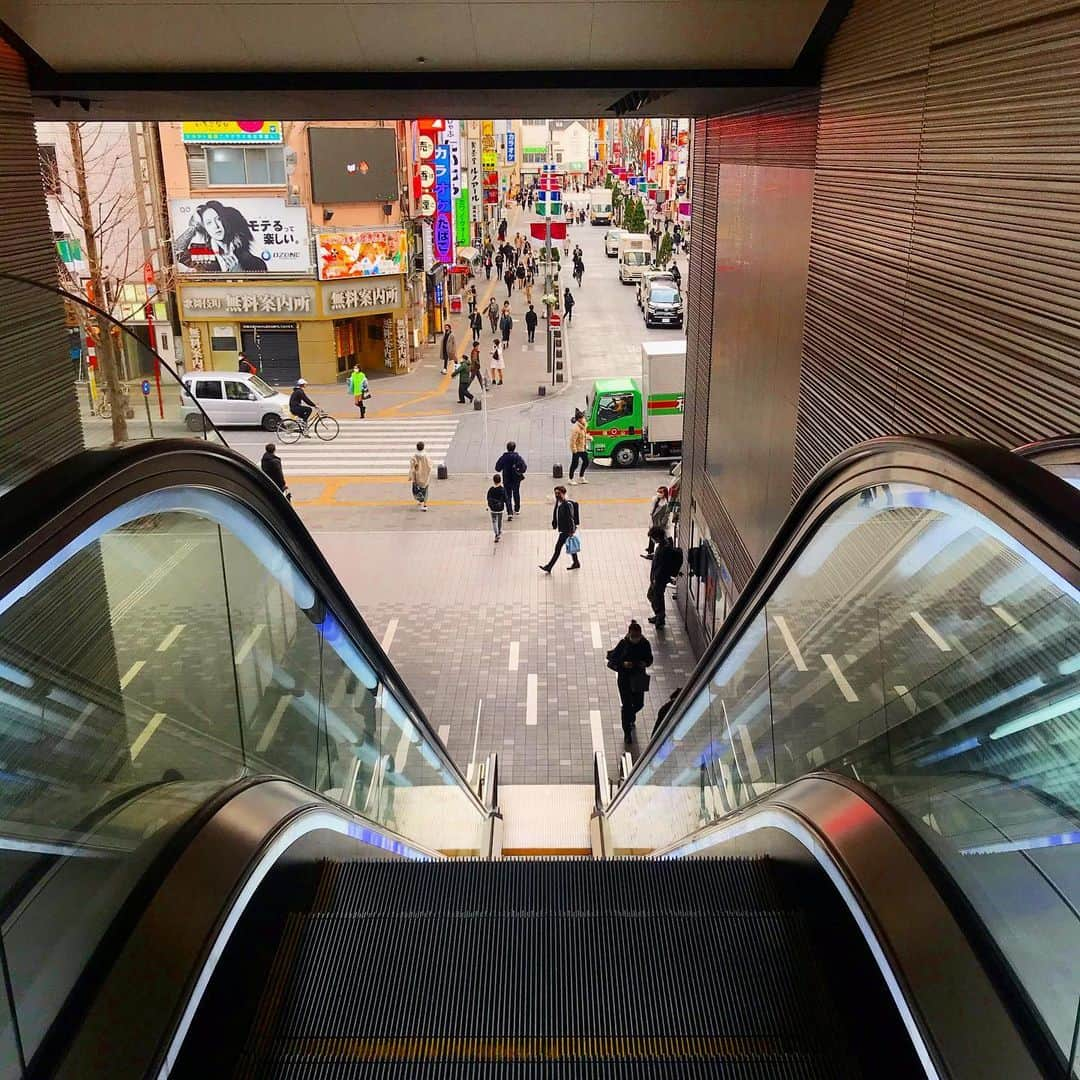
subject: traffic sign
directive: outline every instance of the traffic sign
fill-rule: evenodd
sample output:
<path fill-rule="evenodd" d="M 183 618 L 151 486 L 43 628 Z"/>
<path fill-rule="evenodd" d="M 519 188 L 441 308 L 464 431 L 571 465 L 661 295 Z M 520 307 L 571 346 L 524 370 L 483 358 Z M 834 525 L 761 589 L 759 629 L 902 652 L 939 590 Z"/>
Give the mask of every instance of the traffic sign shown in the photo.
<path fill-rule="evenodd" d="M 141 387 L 143 395 L 147 397 L 150 395 L 150 384 L 149 380 L 145 379 L 141 382 Z"/>

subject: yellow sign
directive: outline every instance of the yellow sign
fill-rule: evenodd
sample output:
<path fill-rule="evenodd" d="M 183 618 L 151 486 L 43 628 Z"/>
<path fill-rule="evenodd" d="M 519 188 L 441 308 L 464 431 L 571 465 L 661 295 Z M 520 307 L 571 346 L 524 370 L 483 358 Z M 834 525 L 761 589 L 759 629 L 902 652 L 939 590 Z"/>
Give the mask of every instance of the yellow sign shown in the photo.
<path fill-rule="evenodd" d="M 181 122 L 182 139 L 183 143 L 279 144 L 282 142 L 282 126 L 280 121 L 246 120 L 237 121 L 217 121 Z"/>
<path fill-rule="evenodd" d="M 498 164 L 498 157 L 494 131 L 494 121 L 484 119 L 481 123 L 481 163 L 483 168 L 488 169 L 496 168 Z"/>

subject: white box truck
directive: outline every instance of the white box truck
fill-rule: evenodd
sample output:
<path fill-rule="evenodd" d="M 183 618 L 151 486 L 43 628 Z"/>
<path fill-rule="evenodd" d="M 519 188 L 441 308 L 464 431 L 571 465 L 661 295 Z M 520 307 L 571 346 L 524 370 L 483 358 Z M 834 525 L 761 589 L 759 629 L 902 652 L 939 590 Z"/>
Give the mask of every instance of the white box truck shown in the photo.
<path fill-rule="evenodd" d="M 640 279 L 642 271 L 650 265 L 652 257 L 652 242 L 647 234 L 628 234 L 620 238 L 619 245 L 619 279 L 624 284 L 636 284 Z"/>
<path fill-rule="evenodd" d="M 685 340 L 647 342 L 642 344 L 642 371 L 640 377 L 595 380 L 587 409 L 590 456 L 602 464 L 629 466 L 640 460 L 671 460 L 682 456 L 686 344 Z"/>
<path fill-rule="evenodd" d="M 599 225 L 611 225 L 613 209 L 612 200 L 612 193 L 608 188 L 591 188 L 588 193 L 588 211 L 590 224 L 594 226 Z"/>

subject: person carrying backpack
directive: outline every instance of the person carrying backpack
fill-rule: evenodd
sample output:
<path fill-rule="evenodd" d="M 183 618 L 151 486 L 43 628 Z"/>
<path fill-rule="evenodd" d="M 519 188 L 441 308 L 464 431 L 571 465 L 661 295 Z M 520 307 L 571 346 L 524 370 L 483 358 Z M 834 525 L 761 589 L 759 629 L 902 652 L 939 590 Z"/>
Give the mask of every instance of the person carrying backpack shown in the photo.
<path fill-rule="evenodd" d="M 607 667 L 617 673 L 617 684 L 621 706 L 621 721 L 626 743 L 632 741 L 637 713 L 644 707 L 644 694 L 649 690 L 650 678 L 648 671 L 654 660 L 650 642 L 642 635 L 642 629 L 636 621 L 630 621 L 627 633 L 606 655 Z"/>
<path fill-rule="evenodd" d="M 579 569 L 581 565 L 578 556 L 580 549 L 580 542 L 575 535 L 578 523 L 577 504 L 567 498 L 567 492 L 565 486 L 559 485 L 554 488 L 555 502 L 552 518 L 552 528 L 559 532 L 552 556 L 547 564 L 540 564 L 539 568 L 549 575 L 564 546 L 573 559 L 567 570 Z"/>
<path fill-rule="evenodd" d="M 666 588 L 678 575 L 682 568 L 683 556 L 681 550 L 675 547 L 673 542 L 660 527 L 654 526 L 649 531 L 649 539 L 656 544 L 650 575 L 650 584 L 647 595 L 655 614 L 648 620 L 659 629 L 665 625 L 666 617 Z"/>

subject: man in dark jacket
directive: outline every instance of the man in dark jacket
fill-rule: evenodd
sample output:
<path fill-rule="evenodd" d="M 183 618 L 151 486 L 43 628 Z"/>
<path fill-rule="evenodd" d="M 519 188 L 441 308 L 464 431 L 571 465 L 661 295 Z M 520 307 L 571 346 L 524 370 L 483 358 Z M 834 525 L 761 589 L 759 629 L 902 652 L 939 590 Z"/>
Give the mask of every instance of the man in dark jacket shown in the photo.
<path fill-rule="evenodd" d="M 504 303 L 504 309 L 499 321 L 499 329 L 502 342 L 504 347 L 508 346 L 510 341 L 510 336 L 513 326 L 513 320 L 509 309 L 509 305 Z"/>
<path fill-rule="evenodd" d="M 531 303 L 525 315 L 525 322 L 527 330 L 528 342 L 534 342 L 536 329 L 538 324 L 538 317 Z"/>
<path fill-rule="evenodd" d="M 555 502 L 552 519 L 552 528 L 558 530 L 558 536 L 553 554 L 548 564 L 540 564 L 539 568 L 549 575 L 566 543 L 576 531 L 576 526 L 573 503 L 565 497 L 567 493 L 565 486 L 559 485 L 554 488 Z M 571 570 L 581 568 L 577 553 L 572 553 L 572 562 L 567 569 Z"/>
<path fill-rule="evenodd" d="M 307 384 L 307 379 L 299 378 L 296 383 L 290 395 L 289 403 L 290 413 L 298 418 L 302 422 L 304 436 L 310 438 L 310 433 L 308 429 L 308 421 L 313 411 L 319 407 L 307 394 L 304 388 Z"/>
<path fill-rule="evenodd" d="M 483 318 L 479 310 L 474 310 L 470 316 L 469 322 L 474 344 L 478 344 L 483 328 Z"/>
<path fill-rule="evenodd" d="M 291 496 L 284 477 L 281 459 L 276 455 L 276 448 L 274 443 L 266 443 L 265 451 L 261 459 L 261 469 L 268 476 L 287 498 L 291 500 Z"/>
<path fill-rule="evenodd" d="M 501 455 L 495 464 L 495 469 L 501 474 L 506 495 L 506 507 L 508 520 L 512 520 L 515 514 L 519 514 L 521 506 L 520 493 L 520 484 L 527 470 L 527 464 L 522 456 L 516 452 L 516 444 L 513 440 L 506 444 L 506 452 Z"/>
<path fill-rule="evenodd" d="M 648 621 L 660 629 L 664 626 L 666 617 L 665 590 L 678 574 L 682 564 L 682 554 L 662 528 L 655 526 L 649 529 L 649 538 L 656 543 L 656 547 L 650 574 L 650 584 L 647 596 L 651 603 L 654 614 Z"/>

